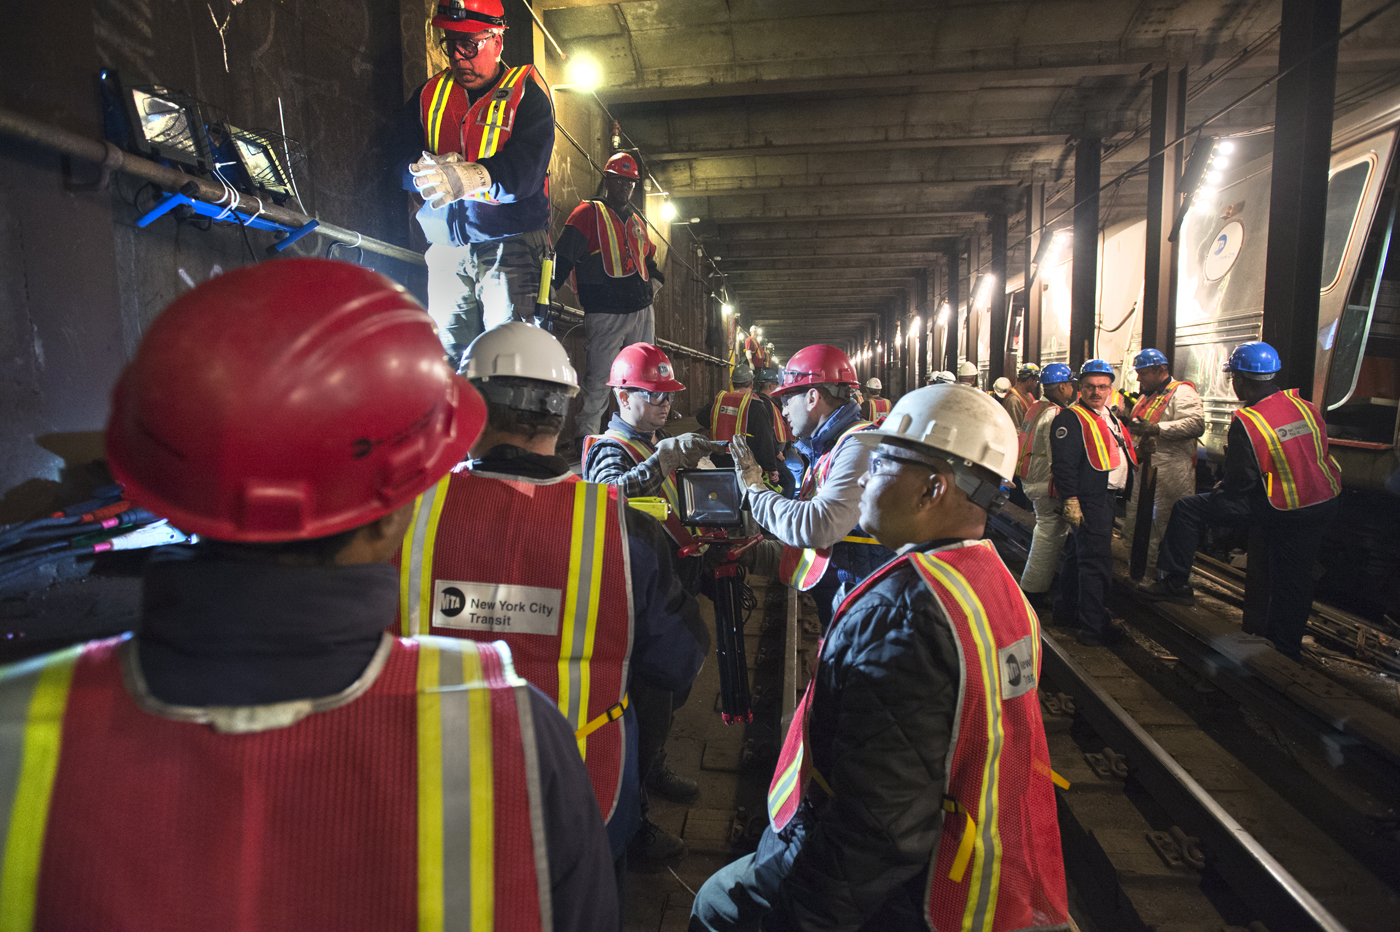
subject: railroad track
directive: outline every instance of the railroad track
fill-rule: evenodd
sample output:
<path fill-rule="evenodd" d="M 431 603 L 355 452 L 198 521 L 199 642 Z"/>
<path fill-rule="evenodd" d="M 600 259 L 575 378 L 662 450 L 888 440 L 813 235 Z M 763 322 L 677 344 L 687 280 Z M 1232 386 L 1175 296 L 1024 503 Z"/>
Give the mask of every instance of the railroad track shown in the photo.
<path fill-rule="evenodd" d="M 1114 605 L 1159 651 L 1082 648 L 1045 631 L 1042 695 L 1054 766 L 1073 782 L 1058 798 L 1072 885 L 1096 904 L 1101 929 L 1146 928 L 1175 919 L 1173 927 L 1215 929 L 1259 923 L 1271 930 L 1393 929 L 1400 885 L 1400 846 L 1393 802 L 1400 775 L 1400 724 L 1320 674 L 1286 660 L 1260 639 L 1241 635 L 1237 624 L 1198 609 L 1140 603 L 1128 585 L 1117 586 Z M 1211 724 L 1257 716 L 1316 758 L 1292 757 L 1219 727 L 1203 728 L 1184 708 Z M 1025 514 L 1011 508 L 988 525 L 1011 561 L 1023 555 L 1030 539 Z M 1203 576 L 1242 597 L 1242 578 L 1206 561 Z M 1376 630 L 1353 616 L 1320 614 L 1325 623 Z M 1186 696 L 1179 709 L 1157 687 Z"/>

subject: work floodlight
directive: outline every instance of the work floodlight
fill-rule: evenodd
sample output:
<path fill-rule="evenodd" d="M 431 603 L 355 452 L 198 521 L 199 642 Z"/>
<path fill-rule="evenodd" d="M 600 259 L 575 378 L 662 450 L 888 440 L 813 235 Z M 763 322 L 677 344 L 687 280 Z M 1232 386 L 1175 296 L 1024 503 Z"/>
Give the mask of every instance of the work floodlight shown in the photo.
<path fill-rule="evenodd" d="M 202 172 L 209 170 L 211 160 L 202 111 L 198 101 L 188 95 L 157 84 L 126 86 L 113 71 L 103 71 L 101 76 L 108 103 L 125 118 L 109 122 L 109 130 L 116 129 L 113 123 L 124 123 L 121 142 L 131 151 Z"/>
<path fill-rule="evenodd" d="M 288 167 L 279 159 L 276 141 L 261 133 L 241 129 L 230 124 L 224 124 L 226 142 L 220 153 L 228 158 L 219 160 L 222 168 L 229 160 L 235 163 L 238 170 L 230 179 L 238 187 L 246 183 L 245 193 L 265 195 L 280 203 L 293 196 Z"/>

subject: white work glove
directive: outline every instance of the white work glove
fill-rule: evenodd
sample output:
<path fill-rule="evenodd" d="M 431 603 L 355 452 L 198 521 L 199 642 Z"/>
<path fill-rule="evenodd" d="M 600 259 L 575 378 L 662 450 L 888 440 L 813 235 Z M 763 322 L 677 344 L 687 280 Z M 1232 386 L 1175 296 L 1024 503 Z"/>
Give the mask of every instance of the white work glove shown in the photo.
<path fill-rule="evenodd" d="M 491 179 L 488 171 L 478 163 L 463 161 L 459 153 L 434 155 L 425 151 L 421 160 L 412 164 L 410 170 L 419 193 L 432 209 L 436 209 L 463 199 L 490 186 Z"/>
<path fill-rule="evenodd" d="M 764 483 L 764 470 L 757 462 L 751 450 L 742 435 L 736 435 L 729 443 L 729 452 L 735 463 L 735 470 L 743 487 L 758 490 L 767 488 Z"/>
<path fill-rule="evenodd" d="M 672 437 L 662 438 L 655 447 L 660 469 L 668 476 L 679 468 L 695 468 L 709 453 L 719 451 L 723 449 L 699 434 L 694 432 Z"/>
<path fill-rule="evenodd" d="M 1066 522 L 1073 527 L 1079 527 L 1083 522 L 1083 514 L 1081 506 L 1077 498 L 1069 498 L 1064 501 L 1063 514 Z"/>

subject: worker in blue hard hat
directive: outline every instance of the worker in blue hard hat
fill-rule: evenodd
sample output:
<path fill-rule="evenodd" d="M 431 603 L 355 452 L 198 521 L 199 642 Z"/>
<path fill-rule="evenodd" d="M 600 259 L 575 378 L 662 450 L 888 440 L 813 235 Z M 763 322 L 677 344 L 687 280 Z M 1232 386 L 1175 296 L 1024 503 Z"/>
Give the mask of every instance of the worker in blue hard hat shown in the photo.
<path fill-rule="evenodd" d="M 1112 572 L 1111 546 L 1116 498 L 1126 489 L 1137 458 L 1128 432 L 1109 403 L 1114 391 L 1115 372 L 1105 360 L 1093 359 L 1082 364 L 1079 379 L 1080 400 L 1058 413 L 1051 425 L 1051 466 L 1057 493 L 1063 502 L 1063 515 L 1073 531 L 1061 575 L 1061 596 L 1055 611 L 1057 623 L 1080 628 L 1079 639 L 1083 644 L 1102 645 L 1117 638 L 1105 601 Z"/>
<path fill-rule="evenodd" d="M 1037 371 L 1038 384 L 1045 398 L 1031 403 L 1018 425 L 1019 451 L 1016 475 L 1032 505 L 1036 520 L 1031 546 L 1019 585 L 1035 607 L 1044 609 L 1070 528 L 1062 513 L 1062 503 L 1052 490 L 1051 452 L 1050 439 L 1052 421 L 1076 398 L 1075 380 L 1071 368 L 1063 363 L 1052 363 Z"/>
<path fill-rule="evenodd" d="M 1133 360 L 1141 393 L 1127 420 L 1142 468 L 1135 473 L 1123 528 L 1123 537 L 1134 548 L 1129 570 L 1135 579 L 1141 579 L 1146 569 L 1155 565 L 1159 543 L 1174 504 L 1182 498 L 1195 492 L 1195 471 L 1197 440 L 1204 434 L 1205 424 L 1202 400 L 1192 383 L 1172 378 L 1167 357 L 1159 349 L 1147 348 L 1138 353 Z M 1148 536 L 1140 545 L 1134 542 L 1138 532 Z M 1140 518 L 1150 519 L 1139 528 Z"/>
<path fill-rule="evenodd" d="M 1157 565 L 1161 578 L 1141 591 L 1150 599 L 1192 604 L 1195 596 L 1188 580 L 1202 532 L 1207 526 L 1261 526 L 1268 546 L 1265 554 L 1251 554 L 1251 571 L 1264 574 L 1260 591 L 1267 591 L 1269 600 L 1262 629 L 1246 631 L 1268 637 L 1282 654 L 1298 660 L 1314 587 L 1313 571 L 1324 530 L 1340 509 L 1341 470 L 1329 452 L 1323 414 L 1294 389 L 1284 390 L 1276 380 L 1282 364 L 1273 346 L 1254 340 L 1237 346 L 1223 369 L 1232 375 L 1232 386 L 1240 402 L 1228 429 L 1224 480 L 1209 492 L 1181 499 L 1174 508 L 1159 550 Z"/>

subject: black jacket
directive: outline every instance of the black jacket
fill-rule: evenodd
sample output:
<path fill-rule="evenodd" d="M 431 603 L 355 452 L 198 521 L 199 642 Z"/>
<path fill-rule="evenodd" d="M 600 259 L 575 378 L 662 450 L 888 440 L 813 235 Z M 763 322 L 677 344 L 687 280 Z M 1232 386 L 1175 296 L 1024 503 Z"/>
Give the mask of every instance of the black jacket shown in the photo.
<path fill-rule="evenodd" d="M 930 859 L 938 843 L 943 821 L 941 803 L 946 787 L 946 759 L 954 726 L 961 677 L 958 650 L 951 624 L 916 571 L 906 563 L 875 583 L 831 628 L 822 651 L 808 723 L 808 744 L 816 770 L 826 778 L 836 797 L 830 798 L 811 781 L 796 817 L 781 834 L 766 829 L 754 863 L 756 872 L 777 872 L 779 892 L 764 928 L 818 930 L 926 930 L 922 902 Z M 916 548 L 924 552 L 958 542 L 941 539 Z"/>
<path fill-rule="evenodd" d="M 571 224 L 566 224 L 555 247 L 554 286 L 559 287 L 571 272 L 575 273 L 576 293 L 585 313 L 625 314 L 644 309 L 652 304 L 654 292 L 651 279 L 664 284 L 664 276 L 651 255 L 645 257 L 648 274 L 648 281 L 637 274 L 614 278 L 606 274 L 601 251 L 589 253 L 589 243 L 584 233 Z M 618 213 L 624 223 L 635 211 L 629 203 Z"/>
<path fill-rule="evenodd" d="M 1051 462 L 1056 497 L 1062 500 L 1075 497 L 1104 496 L 1108 490 L 1109 472 L 1094 469 L 1089 463 L 1085 451 L 1082 426 L 1077 415 L 1066 406 L 1055 417 L 1050 428 Z M 1129 462 L 1129 473 L 1125 488 L 1131 488 L 1131 462 Z M 1117 420 L 1112 408 L 1107 408 L 1106 415 Z M 1120 455 L 1128 455 L 1120 446 Z"/>

